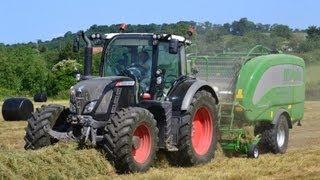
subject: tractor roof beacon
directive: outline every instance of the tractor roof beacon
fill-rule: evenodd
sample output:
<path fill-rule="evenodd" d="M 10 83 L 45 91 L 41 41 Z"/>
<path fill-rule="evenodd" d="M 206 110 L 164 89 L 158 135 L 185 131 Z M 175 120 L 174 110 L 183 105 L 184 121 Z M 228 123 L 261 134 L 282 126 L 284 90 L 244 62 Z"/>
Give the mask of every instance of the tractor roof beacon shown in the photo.
<path fill-rule="evenodd" d="M 218 134 L 218 127 L 221 126 L 221 134 L 230 138 L 221 140 L 224 150 L 246 153 L 251 157 L 257 157 L 258 153 L 257 144 L 260 139 L 259 135 L 249 141 L 243 141 L 245 134 L 243 129 L 235 123 L 233 110 L 246 105 L 237 103 L 225 103 L 225 106 L 231 105 L 231 124 L 221 124 L 220 119 L 224 117 L 225 110 L 219 103 L 218 97 L 222 99 L 229 94 L 229 90 L 224 90 L 223 80 L 222 85 L 204 77 L 196 78 L 191 72 L 195 71 L 190 65 L 200 67 L 199 75 L 210 74 L 209 67 L 222 67 L 220 60 L 217 64 L 209 62 L 207 57 L 196 57 L 190 56 L 188 61 L 185 50 L 192 43 L 186 38 L 179 36 L 168 34 L 136 33 L 124 33 L 94 34 L 87 37 L 82 30 L 74 40 L 74 50 L 79 51 L 79 42 L 81 38 L 85 41 L 84 56 L 84 72 L 79 81 L 70 90 L 70 107 L 65 107 L 58 105 L 51 105 L 40 107 L 28 121 L 25 138 L 26 144 L 24 149 L 36 149 L 53 144 L 59 140 L 75 140 L 81 145 L 89 145 L 101 148 L 106 152 L 108 160 L 113 163 L 118 173 L 139 172 L 147 171 L 155 158 L 156 152 L 159 148 L 167 151 L 168 159 L 173 165 L 186 166 L 209 162 L 214 156 Z M 99 76 L 91 76 L 93 48 L 96 42 L 103 44 Z M 189 37 L 194 32 L 194 28 L 190 28 L 188 32 Z M 286 124 L 282 120 L 281 128 L 286 130 Z M 123 23 L 120 28 L 121 32 L 126 28 Z M 231 79 L 237 78 L 239 71 L 233 71 L 237 73 Z M 288 116 L 280 116 L 285 121 Z"/>

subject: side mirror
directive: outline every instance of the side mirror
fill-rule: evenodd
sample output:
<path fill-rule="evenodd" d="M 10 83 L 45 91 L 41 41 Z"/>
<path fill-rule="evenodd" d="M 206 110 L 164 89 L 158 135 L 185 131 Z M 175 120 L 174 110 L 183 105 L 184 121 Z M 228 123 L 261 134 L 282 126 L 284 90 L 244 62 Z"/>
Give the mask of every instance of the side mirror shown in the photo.
<path fill-rule="evenodd" d="M 76 52 L 74 53 L 79 52 L 80 44 L 79 37 L 76 37 L 73 42 L 73 52 Z"/>
<path fill-rule="evenodd" d="M 176 39 L 171 39 L 169 42 L 169 53 L 172 54 L 177 54 L 178 53 L 179 45 L 179 41 Z"/>

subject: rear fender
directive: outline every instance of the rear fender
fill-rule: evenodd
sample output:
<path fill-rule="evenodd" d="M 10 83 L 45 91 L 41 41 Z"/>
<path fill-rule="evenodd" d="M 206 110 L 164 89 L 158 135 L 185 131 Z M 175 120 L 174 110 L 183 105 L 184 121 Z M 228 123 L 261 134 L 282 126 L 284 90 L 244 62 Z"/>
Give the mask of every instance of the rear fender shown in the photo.
<path fill-rule="evenodd" d="M 191 103 L 193 97 L 198 91 L 203 90 L 210 92 L 215 99 L 217 104 L 219 103 L 218 98 L 215 91 L 216 87 L 212 84 L 206 81 L 197 79 L 190 79 L 177 85 L 169 95 L 169 100 L 171 100 L 172 101 L 174 110 L 179 110 L 183 111 L 188 109 Z"/>
<path fill-rule="evenodd" d="M 281 115 L 284 114 L 287 118 L 287 122 L 290 129 L 292 128 L 292 124 L 290 116 L 287 110 L 283 109 L 279 109 L 275 116 L 274 117 L 273 122 L 272 120 L 272 124 L 275 124 L 273 125 L 277 124 L 278 121 Z"/>
<path fill-rule="evenodd" d="M 185 96 L 184 97 L 183 102 L 182 100 L 181 110 L 188 110 L 189 107 L 191 103 L 193 97 L 196 93 L 197 92 L 201 90 L 205 90 L 211 93 L 212 95 L 215 99 L 217 104 L 219 103 L 218 98 L 214 89 L 216 89 L 217 88 L 210 83 L 206 81 L 201 80 L 197 80 L 196 82 L 192 84 L 192 85 L 188 90 Z"/>

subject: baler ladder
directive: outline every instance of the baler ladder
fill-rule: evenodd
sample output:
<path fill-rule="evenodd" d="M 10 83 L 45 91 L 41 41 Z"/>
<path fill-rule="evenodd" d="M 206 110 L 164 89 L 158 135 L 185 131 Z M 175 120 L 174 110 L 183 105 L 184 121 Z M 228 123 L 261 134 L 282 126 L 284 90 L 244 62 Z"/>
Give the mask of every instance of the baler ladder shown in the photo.
<path fill-rule="evenodd" d="M 223 102 L 225 103 L 221 103 L 219 107 L 219 125 L 221 127 L 231 129 L 233 128 L 234 120 L 235 114 L 234 116 L 234 111 L 236 104 L 235 102 L 230 102 L 232 103 Z M 224 110 L 224 106 L 225 107 L 231 106 L 231 108 L 227 108 L 227 110 Z"/>

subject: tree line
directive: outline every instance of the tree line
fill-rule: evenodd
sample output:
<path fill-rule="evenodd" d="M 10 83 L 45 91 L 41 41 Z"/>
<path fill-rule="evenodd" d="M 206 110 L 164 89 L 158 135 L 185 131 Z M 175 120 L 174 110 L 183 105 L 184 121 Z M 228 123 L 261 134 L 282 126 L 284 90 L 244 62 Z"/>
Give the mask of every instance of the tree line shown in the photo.
<path fill-rule="evenodd" d="M 185 36 L 188 29 L 191 25 L 196 28 L 196 33 L 192 39 L 196 46 L 197 51 L 201 54 L 214 54 L 229 51 L 245 51 L 253 47 L 258 44 L 263 45 L 272 49 L 278 49 L 304 58 L 308 64 L 320 63 L 320 27 L 315 26 L 311 26 L 303 30 L 293 29 L 286 25 L 280 24 L 265 24 L 252 22 L 246 18 L 242 18 L 231 23 L 219 24 L 215 24 L 208 22 L 181 21 L 176 23 L 172 23 L 137 25 L 129 24 L 125 32 L 150 33 L 162 33 L 175 34 Z M 82 70 L 82 56 L 83 52 L 75 53 L 72 50 L 72 43 L 76 32 L 66 32 L 64 36 L 55 38 L 49 41 L 41 41 L 26 43 L 22 43 L 10 45 L 0 44 L 0 97 L 18 95 L 32 95 L 39 92 L 46 92 L 50 96 L 63 98 L 68 96 L 68 91 L 71 85 L 75 83 L 74 75 Z M 92 25 L 86 32 L 87 34 L 98 33 L 105 33 L 118 32 L 118 24 L 111 25 Z M 99 56 L 95 54 L 94 61 L 94 73 L 97 74 L 100 61 Z"/>

